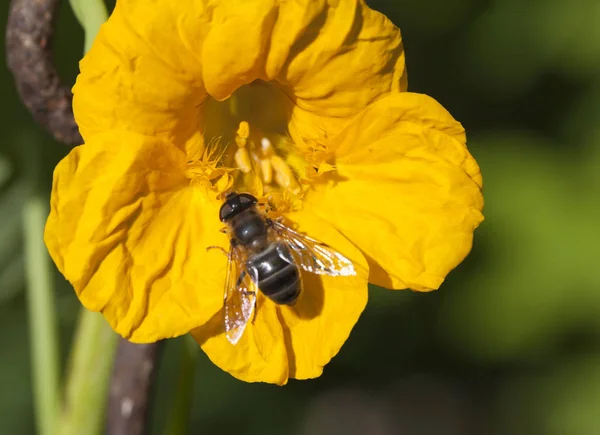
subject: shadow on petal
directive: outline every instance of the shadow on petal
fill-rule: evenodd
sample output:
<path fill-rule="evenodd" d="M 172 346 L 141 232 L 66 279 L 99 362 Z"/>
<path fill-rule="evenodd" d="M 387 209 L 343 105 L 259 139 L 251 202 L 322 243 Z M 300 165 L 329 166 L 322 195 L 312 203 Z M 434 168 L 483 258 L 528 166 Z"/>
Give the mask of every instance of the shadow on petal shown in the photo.
<path fill-rule="evenodd" d="M 324 289 L 321 276 L 303 271 L 301 271 L 301 277 L 303 289 L 301 294 L 296 304 L 288 308 L 299 318 L 304 319 L 313 319 L 320 315 L 323 309 L 324 301 Z"/>
<path fill-rule="evenodd" d="M 394 285 L 392 278 L 388 272 L 371 256 L 369 256 L 365 251 L 361 251 L 363 255 L 367 261 L 369 266 L 369 275 L 370 277 L 369 282 L 374 281 L 378 283 L 377 285 L 386 289 L 403 289 L 407 287 L 404 285 L 399 287 Z M 399 282 L 400 280 L 396 278 L 396 282 Z"/>
<path fill-rule="evenodd" d="M 291 378 L 296 378 L 297 366 L 296 361 L 296 357 L 292 343 L 292 332 L 289 326 L 288 326 L 280 308 L 279 307 L 276 311 L 278 319 L 282 326 L 285 347 L 287 351 L 288 367 L 288 376 Z"/>

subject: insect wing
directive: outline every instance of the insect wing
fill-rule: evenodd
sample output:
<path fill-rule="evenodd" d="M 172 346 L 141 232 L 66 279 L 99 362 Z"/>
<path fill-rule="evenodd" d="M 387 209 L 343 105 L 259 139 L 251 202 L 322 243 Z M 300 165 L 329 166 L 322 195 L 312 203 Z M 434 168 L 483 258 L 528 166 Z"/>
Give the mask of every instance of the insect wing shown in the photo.
<path fill-rule="evenodd" d="M 293 230 L 280 222 L 274 221 L 270 221 L 271 226 L 275 232 L 278 239 L 282 241 L 290 248 L 293 259 L 283 250 L 279 249 L 279 256 L 289 263 L 294 263 L 303 269 L 314 274 L 337 276 L 346 276 L 357 275 L 353 263 L 347 258 L 324 243 Z"/>
<path fill-rule="evenodd" d="M 232 246 L 229 252 L 224 299 L 224 322 L 227 339 L 234 345 L 239 341 L 253 313 L 255 307 L 257 287 L 249 274 L 245 271 L 243 259 L 239 248 Z"/>

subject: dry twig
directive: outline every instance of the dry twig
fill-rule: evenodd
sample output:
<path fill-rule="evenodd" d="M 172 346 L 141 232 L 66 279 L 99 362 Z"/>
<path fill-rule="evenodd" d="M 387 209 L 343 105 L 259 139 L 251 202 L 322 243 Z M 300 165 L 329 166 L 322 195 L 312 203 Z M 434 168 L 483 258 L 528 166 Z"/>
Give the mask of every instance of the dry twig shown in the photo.
<path fill-rule="evenodd" d="M 72 107 L 72 95 L 69 87 L 62 84 L 52 61 L 53 26 L 60 0 L 12 0 L 6 31 L 6 43 L 7 63 L 15 79 L 17 90 L 22 101 L 31 113 L 36 121 L 50 131 L 57 141 L 73 145 L 81 144 L 82 140 L 73 116 Z"/>
<path fill-rule="evenodd" d="M 146 433 L 147 412 L 151 404 L 149 403 L 156 372 L 156 363 L 158 358 L 159 344 L 133 344 L 121 338 L 117 351 L 110 388 L 107 412 L 107 418 L 106 435 L 141 435 Z"/>

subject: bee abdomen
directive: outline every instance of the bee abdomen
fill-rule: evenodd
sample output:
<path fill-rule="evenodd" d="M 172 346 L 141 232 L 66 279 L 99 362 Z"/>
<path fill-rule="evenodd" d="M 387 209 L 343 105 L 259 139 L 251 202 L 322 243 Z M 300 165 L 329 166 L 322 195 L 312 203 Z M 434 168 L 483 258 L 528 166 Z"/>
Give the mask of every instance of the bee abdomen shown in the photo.
<path fill-rule="evenodd" d="M 284 245 L 280 243 L 273 243 L 266 249 L 248 259 L 247 266 L 250 269 L 256 271 L 257 284 L 262 293 L 278 304 L 293 304 L 299 296 L 301 286 L 299 272 L 296 266 L 284 260 L 280 255 L 279 251 L 285 254 L 289 254 L 288 248 Z"/>
<path fill-rule="evenodd" d="M 300 278 L 298 270 L 296 266 L 292 264 L 286 264 L 286 266 L 260 281 L 258 284 L 259 289 L 268 297 L 276 303 L 281 304 L 292 305 L 297 299 L 300 293 Z"/>

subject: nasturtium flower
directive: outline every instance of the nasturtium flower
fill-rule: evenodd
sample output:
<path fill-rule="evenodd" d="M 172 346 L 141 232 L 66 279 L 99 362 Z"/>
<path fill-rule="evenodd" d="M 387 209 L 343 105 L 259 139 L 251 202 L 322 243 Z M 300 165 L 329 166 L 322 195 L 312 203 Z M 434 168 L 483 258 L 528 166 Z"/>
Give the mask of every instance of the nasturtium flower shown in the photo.
<path fill-rule="evenodd" d="M 435 290 L 470 251 L 474 230 L 482 220 L 481 174 L 466 147 L 464 129 L 441 105 L 428 96 L 406 92 L 406 75 L 400 31 L 386 17 L 357 0 L 227 0 L 121 0 L 80 65 L 81 71 L 74 88 L 74 112 L 85 144 L 74 149 L 56 168 L 45 238 L 50 254 L 87 309 L 101 312 L 116 332 L 134 342 L 149 342 L 191 333 L 213 362 L 239 379 L 284 384 L 291 378 L 316 378 L 342 346 L 367 303 L 367 282 L 389 289 Z M 209 245 L 228 249 L 229 240 L 217 215 L 225 194 L 233 190 L 252 193 L 294 228 L 330 245 L 355 263 L 356 276 L 334 277 L 303 274 L 304 291 L 295 306 L 279 306 L 259 294 L 256 315 L 237 345 L 228 342 L 223 331 L 223 303 L 226 257 Z"/>

